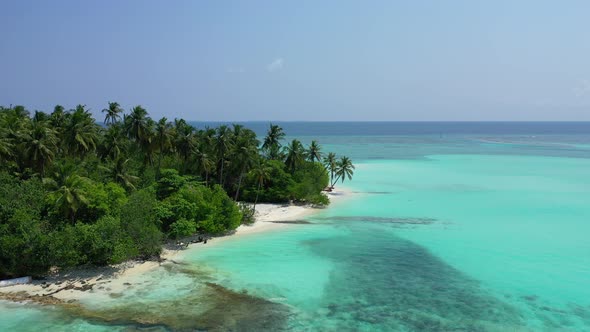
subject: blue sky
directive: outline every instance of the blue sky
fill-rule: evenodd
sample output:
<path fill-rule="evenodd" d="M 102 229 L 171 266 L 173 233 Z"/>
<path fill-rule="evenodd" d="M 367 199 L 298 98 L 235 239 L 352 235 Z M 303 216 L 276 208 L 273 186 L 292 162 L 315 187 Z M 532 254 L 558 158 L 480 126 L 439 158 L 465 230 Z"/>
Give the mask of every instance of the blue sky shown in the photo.
<path fill-rule="evenodd" d="M 153 117 L 182 117 L 192 120 L 374 120 L 590 120 L 590 1 L 392 1 L 25 1 L 0 1 L 0 105 L 23 104 L 29 108 L 50 111 L 57 102 L 69 108 L 79 103 L 87 104 L 97 116 L 109 101 L 117 101 L 127 109 L 138 104 L 145 106 Z"/>

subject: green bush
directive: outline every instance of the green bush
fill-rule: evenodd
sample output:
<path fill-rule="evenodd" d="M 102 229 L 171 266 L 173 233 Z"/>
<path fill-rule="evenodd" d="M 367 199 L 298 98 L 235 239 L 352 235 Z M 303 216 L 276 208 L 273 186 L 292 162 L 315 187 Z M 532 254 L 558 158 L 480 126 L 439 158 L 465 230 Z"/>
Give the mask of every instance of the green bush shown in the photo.
<path fill-rule="evenodd" d="M 179 190 L 186 182 L 185 177 L 179 175 L 178 171 L 174 169 L 162 169 L 160 175 L 160 176 L 156 183 L 157 183 L 156 190 L 157 197 L 161 200 L 166 198 Z"/>
<path fill-rule="evenodd" d="M 305 202 L 317 205 L 325 205 L 329 204 L 329 200 L 327 196 L 322 193 L 323 189 L 327 187 L 329 182 L 329 177 L 324 167 L 318 163 L 306 162 L 294 175 L 294 182 L 290 189 L 294 200 Z"/>
<path fill-rule="evenodd" d="M 50 265 L 48 253 L 46 249 L 48 241 L 44 225 L 41 220 L 43 212 L 44 202 L 43 198 L 44 194 L 41 182 L 37 179 L 32 179 L 21 181 L 5 173 L 0 173 L 0 277 L 4 276 L 11 277 L 26 274 L 42 274 Z"/>
<path fill-rule="evenodd" d="M 48 249 L 51 258 L 49 263 L 53 266 L 66 267 L 74 266 L 86 263 L 87 259 L 80 250 L 79 235 L 74 227 L 76 226 L 66 225 L 64 227 L 49 234 Z"/>
<path fill-rule="evenodd" d="M 210 234 L 222 234 L 234 230 L 239 226 L 242 219 L 242 215 L 239 209 L 233 200 L 227 196 L 226 192 L 218 185 L 215 185 L 211 191 L 211 194 L 207 196 L 208 202 L 211 208 L 211 213 L 203 220 L 199 222 L 198 227 L 202 232 Z"/>
<path fill-rule="evenodd" d="M 78 235 L 78 240 L 79 252 L 83 253 L 84 263 L 88 263 L 98 265 L 103 265 L 117 263 L 132 258 L 138 254 L 138 250 L 133 247 L 133 240 L 122 230 L 120 220 L 111 216 L 105 216 L 92 225 L 76 223 L 75 230 Z"/>
<path fill-rule="evenodd" d="M 193 220 L 189 220 L 182 218 L 175 222 L 170 226 L 170 230 L 169 235 L 173 238 L 177 238 L 186 237 L 194 234 L 196 230 L 197 225 Z"/>
<path fill-rule="evenodd" d="M 154 191 L 143 189 L 131 194 L 127 203 L 121 208 L 121 225 L 123 230 L 132 238 L 140 256 L 147 257 L 158 256 L 161 251 L 161 246 L 163 238 L 161 233 L 156 224 L 154 209 L 157 203 Z"/>
<path fill-rule="evenodd" d="M 48 254 L 45 248 L 47 244 L 47 238 L 43 229 L 38 215 L 34 215 L 34 211 L 30 211 L 26 209 L 17 209 L 7 221 L 0 225 L 0 276 L 5 276 L 12 277 L 27 274 L 32 274 L 36 275 L 41 274 L 46 271 L 49 266 Z"/>
<path fill-rule="evenodd" d="M 292 197 L 290 190 L 294 183 L 292 176 L 286 172 L 284 163 L 276 160 L 271 160 L 266 163 L 269 171 L 268 176 L 259 192 L 258 188 L 259 184 L 258 180 L 254 174 L 248 174 L 245 180 L 244 189 L 241 196 L 244 201 L 250 202 L 254 202 L 258 192 L 258 202 L 277 203 L 284 203 L 289 201 Z"/>
<path fill-rule="evenodd" d="M 255 221 L 255 210 L 253 205 L 246 203 L 239 203 L 238 206 L 242 215 L 242 219 L 241 224 L 244 224 L 249 225 L 254 223 Z"/>

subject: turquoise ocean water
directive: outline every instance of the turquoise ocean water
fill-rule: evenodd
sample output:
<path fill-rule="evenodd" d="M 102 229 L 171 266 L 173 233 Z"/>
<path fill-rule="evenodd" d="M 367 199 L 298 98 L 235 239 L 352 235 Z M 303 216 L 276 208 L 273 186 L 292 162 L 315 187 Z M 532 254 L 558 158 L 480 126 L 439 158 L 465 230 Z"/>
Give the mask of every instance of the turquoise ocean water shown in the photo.
<path fill-rule="evenodd" d="M 381 331 L 590 331 L 590 124 L 523 123 L 519 124 L 413 124 L 400 129 L 401 124 L 346 124 L 347 133 L 337 124 L 288 124 L 296 136 L 306 142 L 316 137 L 326 150 L 351 156 L 357 166 L 353 181 L 343 184 L 354 193 L 336 204 L 307 219 L 311 224 L 294 225 L 282 231 L 248 235 L 184 251 L 176 263 L 137 277 L 130 289 L 116 296 L 89 301 L 75 310 L 0 302 L 0 330 L 35 331 L 42 329 L 70 331 L 137 330 L 200 330 Z"/>

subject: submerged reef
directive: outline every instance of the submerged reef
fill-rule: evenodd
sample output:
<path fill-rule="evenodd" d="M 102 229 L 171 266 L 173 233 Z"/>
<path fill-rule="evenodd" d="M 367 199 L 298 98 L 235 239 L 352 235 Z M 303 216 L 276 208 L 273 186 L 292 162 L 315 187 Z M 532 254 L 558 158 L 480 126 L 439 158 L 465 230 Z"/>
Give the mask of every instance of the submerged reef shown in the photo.
<path fill-rule="evenodd" d="M 311 320 L 324 320 L 334 328 L 346 331 L 361 330 L 458 331 L 516 330 L 525 326 L 521 316 L 517 310 L 483 290 L 477 282 L 442 261 L 420 246 L 389 233 L 355 227 L 351 236 L 315 240 L 306 242 L 317 254 L 341 263 L 332 273 L 324 294 L 321 307 Z"/>

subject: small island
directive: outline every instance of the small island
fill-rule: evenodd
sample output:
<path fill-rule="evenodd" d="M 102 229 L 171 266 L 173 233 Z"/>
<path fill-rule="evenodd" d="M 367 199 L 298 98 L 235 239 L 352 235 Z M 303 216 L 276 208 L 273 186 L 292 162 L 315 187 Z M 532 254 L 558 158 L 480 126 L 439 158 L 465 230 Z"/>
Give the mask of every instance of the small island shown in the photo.
<path fill-rule="evenodd" d="M 40 111 L 29 112 L 24 106 L 0 107 L 0 280 L 26 276 L 43 277 L 49 272 L 81 266 L 107 266 L 135 259 L 159 260 L 165 243 L 179 243 L 178 239 L 192 237 L 194 242 L 206 241 L 207 237 L 230 234 L 240 226 L 255 223 L 256 204 L 269 203 L 324 206 L 330 203 L 325 191 L 331 190 L 336 182 L 352 178 L 354 166 L 348 157 L 324 152 L 316 140 L 305 146 L 296 138 L 284 145 L 285 134 L 280 126 L 271 124 L 263 140 L 258 139 L 256 133 L 240 124 L 198 129 L 182 119 L 151 119 L 144 107 L 138 106 L 126 113 L 116 102 L 110 102 L 104 110 L 104 125 L 99 124 L 83 104 L 68 110 L 58 104 L 50 114 Z"/>

